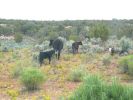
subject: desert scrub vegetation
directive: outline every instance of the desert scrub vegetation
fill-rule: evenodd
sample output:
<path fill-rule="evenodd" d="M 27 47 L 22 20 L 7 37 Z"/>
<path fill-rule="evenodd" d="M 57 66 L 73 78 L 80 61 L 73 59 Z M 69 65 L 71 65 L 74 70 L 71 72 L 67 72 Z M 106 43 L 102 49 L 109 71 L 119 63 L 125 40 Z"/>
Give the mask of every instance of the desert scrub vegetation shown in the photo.
<path fill-rule="evenodd" d="M 108 65 L 111 63 L 111 56 L 109 55 L 105 55 L 104 57 L 103 55 L 102 61 L 103 65 L 107 66 Z"/>
<path fill-rule="evenodd" d="M 20 66 L 14 66 L 12 69 L 11 74 L 13 78 L 18 78 L 21 74 L 24 69 L 24 67 Z"/>
<path fill-rule="evenodd" d="M 121 48 L 122 51 L 127 52 L 130 50 L 128 49 L 132 49 L 133 45 L 133 43 L 131 39 L 127 38 L 125 36 L 120 39 L 120 44 L 119 44 Z"/>
<path fill-rule="evenodd" d="M 133 75 L 133 62 L 132 64 L 133 60 L 133 55 L 127 55 L 129 56 L 125 56 L 121 58 L 120 57 L 119 64 L 120 65 L 118 65 L 120 69 L 121 72 L 124 73 L 128 73 L 129 75 Z"/>
<path fill-rule="evenodd" d="M 122 85 L 121 85 L 115 78 L 111 84 L 108 84 L 102 80 L 99 76 L 95 75 L 89 75 L 85 77 L 83 82 L 69 98 L 68 96 L 69 100 L 132 100 L 133 96 L 132 94 L 133 90 L 133 87 L 129 87 Z"/>
<path fill-rule="evenodd" d="M 88 52 L 84 54 L 81 54 L 81 61 L 84 63 L 92 62 L 97 56 L 97 54 L 92 52 Z"/>
<path fill-rule="evenodd" d="M 18 43 L 22 42 L 23 38 L 22 34 L 20 33 L 16 33 L 14 37 L 15 37 L 15 42 Z"/>
<path fill-rule="evenodd" d="M 3 59 L 4 55 L 3 52 L 0 52 L 0 59 Z"/>
<path fill-rule="evenodd" d="M 86 74 L 86 72 L 84 68 L 82 67 L 84 66 L 79 66 L 78 68 L 74 69 L 71 70 L 68 76 L 68 80 L 74 82 L 79 82 L 83 80 L 83 78 Z"/>
<path fill-rule="evenodd" d="M 19 92 L 16 90 L 7 90 L 7 94 L 11 97 L 11 100 L 17 100 L 18 95 L 19 97 Z"/>
<path fill-rule="evenodd" d="M 43 73 L 38 69 L 33 67 L 28 67 L 30 68 L 25 68 L 22 73 L 20 79 L 20 80 L 22 83 L 27 89 L 28 90 L 33 90 L 38 89 L 40 85 L 44 82 L 45 82 L 46 78 L 46 75 Z"/>
<path fill-rule="evenodd" d="M 65 54 L 63 57 L 63 58 L 65 61 L 69 61 L 73 56 L 72 54 Z"/>

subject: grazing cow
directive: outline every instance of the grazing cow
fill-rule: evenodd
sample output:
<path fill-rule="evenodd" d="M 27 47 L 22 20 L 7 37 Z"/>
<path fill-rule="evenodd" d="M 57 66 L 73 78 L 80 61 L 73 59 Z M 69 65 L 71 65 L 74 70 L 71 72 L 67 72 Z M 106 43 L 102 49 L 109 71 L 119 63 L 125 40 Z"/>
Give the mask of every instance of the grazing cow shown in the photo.
<path fill-rule="evenodd" d="M 115 51 L 114 47 L 110 48 L 109 47 L 109 51 L 112 56 L 114 55 Z"/>
<path fill-rule="evenodd" d="M 50 40 L 50 42 L 49 46 L 52 46 L 55 51 L 56 55 L 56 59 L 57 57 L 59 61 L 61 51 L 63 48 L 63 41 L 60 39 L 58 38 L 54 40 Z"/>
<path fill-rule="evenodd" d="M 82 44 L 81 40 L 80 42 L 74 42 L 72 45 L 73 54 L 79 53 L 78 52 L 79 45 L 83 45 Z"/>
<path fill-rule="evenodd" d="M 44 59 L 47 59 L 45 58 L 49 59 L 49 63 L 50 65 L 52 55 L 55 53 L 55 50 L 48 50 L 50 51 L 46 51 L 42 52 L 42 50 L 39 55 L 39 62 L 41 67 L 42 64 Z"/>
<path fill-rule="evenodd" d="M 126 50 L 121 50 L 119 53 L 120 56 L 127 55 L 129 53 L 128 50 L 124 51 Z"/>

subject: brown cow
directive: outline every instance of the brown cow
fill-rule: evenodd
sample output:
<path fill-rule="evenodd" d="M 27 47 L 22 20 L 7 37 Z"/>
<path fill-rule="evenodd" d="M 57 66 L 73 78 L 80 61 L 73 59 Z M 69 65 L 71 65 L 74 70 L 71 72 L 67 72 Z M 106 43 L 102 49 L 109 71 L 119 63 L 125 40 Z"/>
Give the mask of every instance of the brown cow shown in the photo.
<path fill-rule="evenodd" d="M 74 42 L 72 45 L 73 54 L 79 53 L 78 52 L 79 45 L 82 45 L 82 42 L 80 41 L 78 42 Z"/>

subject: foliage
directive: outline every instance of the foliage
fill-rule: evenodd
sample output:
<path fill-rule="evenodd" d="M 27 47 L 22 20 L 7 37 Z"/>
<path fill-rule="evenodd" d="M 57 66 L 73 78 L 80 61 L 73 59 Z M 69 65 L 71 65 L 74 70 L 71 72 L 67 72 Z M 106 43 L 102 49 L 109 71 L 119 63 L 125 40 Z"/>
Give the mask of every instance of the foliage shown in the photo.
<path fill-rule="evenodd" d="M 94 38 L 94 37 L 90 39 L 91 44 L 93 45 L 100 44 L 102 42 L 101 38 L 97 37 L 99 38 Z"/>
<path fill-rule="evenodd" d="M 100 53 L 104 51 L 104 48 L 98 45 L 95 45 L 90 48 L 90 52 L 96 53 Z"/>
<path fill-rule="evenodd" d="M 15 37 L 14 35 L 15 39 L 15 41 L 18 43 L 22 42 L 23 38 L 22 34 L 20 33 L 15 33 Z"/>
<path fill-rule="evenodd" d="M 129 55 L 129 56 L 122 57 L 119 62 L 119 68 L 120 68 L 122 72 L 127 73 L 130 75 L 133 75 L 133 70 L 132 72 L 133 68 L 133 62 L 132 64 L 133 60 L 133 55 Z"/>
<path fill-rule="evenodd" d="M 53 40 L 58 37 L 58 36 L 57 32 L 49 32 L 49 39 L 53 39 Z"/>
<path fill-rule="evenodd" d="M 67 52 L 72 52 L 72 43 L 74 43 L 74 41 L 73 40 L 69 40 L 69 42 L 68 40 L 64 46 L 66 46 Z"/>
<path fill-rule="evenodd" d="M 132 38 L 133 40 L 132 35 L 133 37 L 133 25 L 131 24 L 125 24 L 121 26 L 120 29 L 120 34 L 119 32 L 118 37 L 127 36 L 125 37 Z"/>
<path fill-rule="evenodd" d="M 36 38 L 39 39 L 42 37 L 48 37 L 50 36 L 50 32 L 56 32 L 58 36 L 63 36 L 68 39 L 70 34 L 74 34 L 78 36 L 80 35 L 87 36 L 92 36 L 94 35 L 98 37 L 102 37 L 102 40 L 107 38 L 107 34 L 117 35 L 119 37 L 124 36 L 131 37 L 132 39 L 133 31 L 132 25 L 133 21 L 131 20 L 115 20 L 117 19 L 109 20 L 73 20 L 55 21 L 45 21 L 21 20 L 12 20 L 0 19 L 0 34 L 8 35 L 12 35 L 17 32 L 20 33 L 22 33 L 24 35 L 31 36 Z M 107 30 L 107 33 L 106 35 L 105 33 Z M 91 34 L 94 33 L 96 34 Z M 102 33 L 101 35 L 99 34 Z"/>
<path fill-rule="evenodd" d="M 79 40 L 79 36 L 77 35 L 72 34 L 70 35 L 69 36 L 69 40 L 79 41 L 77 40 Z"/>
<path fill-rule="evenodd" d="M 13 40 L 0 40 L 1 44 L 0 51 L 1 51 L 5 50 L 5 46 L 7 50 L 10 51 L 16 51 L 14 50 L 18 49 L 22 48 L 20 49 L 25 48 L 31 48 L 33 45 L 33 41 L 28 38 L 29 37 L 24 37 L 22 42 L 21 43 L 17 43 Z"/>
<path fill-rule="evenodd" d="M 117 82 L 118 81 L 113 81 L 112 84 L 109 85 L 101 80 L 100 77 L 99 77 L 95 75 L 89 75 L 91 76 L 87 76 L 84 81 L 80 86 L 73 94 L 74 95 L 70 96 L 69 100 L 132 100 L 133 96 L 132 93 L 133 89 L 131 86 L 130 88 L 122 85 Z"/>
<path fill-rule="evenodd" d="M 16 78 L 20 77 L 24 69 L 22 66 L 15 66 L 12 70 L 11 74 L 12 72 L 12 77 L 15 78 Z"/>
<path fill-rule="evenodd" d="M 16 62 L 11 71 L 12 76 L 13 78 L 17 78 L 21 76 L 21 75 L 25 69 L 26 68 L 28 68 L 25 66 L 34 66 L 34 63 L 30 61 L 27 61 L 30 59 L 26 59 L 24 60 L 20 60 L 16 61 Z"/>
<path fill-rule="evenodd" d="M 36 44 L 33 48 L 34 51 L 38 51 L 45 50 L 49 49 L 49 41 L 44 41 L 40 44 Z"/>
<path fill-rule="evenodd" d="M 94 52 L 89 52 L 85 54 L 82 54 L 81 56 L 81 60 L 85 63 L 89 63 L 93 61 L 96 57 L 96 54 L 92 53 Z"/>
<path fill-rule="evenodd" d="M 122 50 L 122 51 L 127 52 L 129 52 L 127 51 L 133 47 L 132 40 L 131 41 L 128 37 L 127 39 L 125 36 L 121 38 L 120 41 L 120 46 Z"/>
<path fill-rule="evenodd" d="M 83 40 L 82 43 L 83 45 L 78 49 L 81 50 L 83 52 L 88 53 L 86 52 L 93 53 L 100 53 L 104 51 L 104 48 L 101 46 L 102 42 L 100 38 L 91 38 L 90 41 L 87 39 Z"/>
<path fill-rule="evenodd" d="M 97 23 L 90 27 L 90 31 L 91 37 L 99 38 L 100 37 L 103 41 L 104 39 L 104 41 L 108 39 L 109 33 L 108 27 L 104 24 L 106 23 L 100 22 L 102 23 Z"/>
<path fill-rule="evenodd" d="M 25 68 L 24 71 L 23 71 L 20 79 L 21 81 L 25 86 L 28 90 L 34 90 L 38 88 L 40 84 L 41 84 L 45 81 L 46 77 L 40 70 L 35 68 L 29 67 L 30 68 Z"/>
<path fill-rule="evenodd" d="M 71 71 L 68 77 L 68 80 L 75 82 L 79 82 L 82 81 L 82 80 L 84 76 L 85 72 L 82 68 L 79 68 L 75 69 L 71 70 Z"/>
<path fill-rule="evenodd" d="M 120 40 L 115 36 L 110 36 L 109 38 L 105 43 L 105 48 L 107 48 L 114 47 L 116 51 L 120 51 L 121 49 L 120 44 Z"/>
<path fill-rule="evenodd" d="M 105 90 L 107 99 L 107 100 L 111 99 L 112 100 L 131 100 L 132 96 L 133 97 L 132 93 L 133 89 L 131 86 L 131 88 L 120 84 L 115 78 L 110 86 L 109 84 Z"/>
<path fill-rule="evenodd" d="M 16 98 L 19 94 L 19 92 L 15 90 L 7 90 L 7 94 L 11 97 L 11 100 L 16 100 Z"/>

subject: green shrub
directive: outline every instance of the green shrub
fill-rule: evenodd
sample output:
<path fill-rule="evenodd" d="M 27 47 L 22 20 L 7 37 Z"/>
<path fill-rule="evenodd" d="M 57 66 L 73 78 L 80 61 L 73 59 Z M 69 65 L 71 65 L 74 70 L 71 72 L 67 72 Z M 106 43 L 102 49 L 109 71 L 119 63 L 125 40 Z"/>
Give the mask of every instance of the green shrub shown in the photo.
<path fill-rule="evenodd" d="M 132 39 L 131 41 L 128 37 L 127 39 L 125 36 L 121 38 L 120 41 L 120 46 L 122 50 L 122 51 L 126 52 L 130 49 L 131 49 L 133 45 L 132 44 Z"/>
<path fill-rule="evenodd" d="M 110 99 L 117 100 L 117 98 L 121 98 L 121 94 L 122 96 L 123 94 L 125 91 L 124 92 L 125 88 L 120 84 L 119 83 L 119 82 L 115 80 L 113 80 L 112 84 L 107 86 L 107 88 L 105 90 L 106 94 L 109 100 Z"/>
<path fill-rule="evenodd" d="M 119 62 L 119 67 L 123 73 L 126 73 L 128 70 L 128 61 L 129 57 L 123 57 L 125 58 L 121 58 Z"/>
<path fill-rule="evenodd" d="M 25 86 L 28 90 L 34 90 L 38 88 L 39 86 L 40 85 L 45 81 L 46 77 L 39 69 L 30 67 L 29 68 L 25 68 L 21 75 L 20 81 L 21 79 L 21 81 Z"/>
<path fill-rule="evenodd" d="M 18 33 L 16 33 L 15 36 L 15 41 L 18 43 L 22 42 L 23 38 L 22 34 Z"/>
<path fill-rule="evenodd" d="M 59 36 L 57 32 L 52 31 L 50 32 L 49 33 L 49 39 L 54 39 L 58 37 Z"/>
<path fill-rule="evenodd" d="M 84 81 L 83 84 L 81 84 L 79 88 L 78 88 L 70 98 L 70 100 L 101 100 L 101 98 L 100 98 L 103 94 L 102 93 L 103 87 L 102 89 L 103 85 L 102 87 L 102 81 L 98 78 L 100 77 L 94 76 L 86 76 Z"/>
<path fill-rule="evenodd" d="M 104 41 L 108 39 L 109 34 L 109 30 L 106 24 L 102 22 L 97 23 L 93 24 L 90 28 L 90 36 L 92 37 L 99 38 L 100 37 L 103 41 L 104 39 Z"/>
<path fill-rule="evenodd" d="M 119 84 L 119 82 L 117 81 L 113 81 L 112 84 L 108 84 L 101 80 L 100 77 L 99 77 L 95 75 L 89 75 L 91 76 L 87 76 L 83 82 L 79 87 L 69 98 L 69 100 L 132 100 L 133 96 L 132 91 L 133 93 L 133 87 L 129 87 Z"/>
<path fill-rule="evenodd" d="M 108 100 L 132 100 L 133 96 L 132 94 L 133 90 L 133 87 L 129 87 L 125 85 L 120 84 L 119 80 L 118 82 L 117 79 L 116 79 L 114 80 L 113 80 L 112 84 L 108 85 L 106 85 L 107 89 L 106 87 L 105 91 L 107 99 Z"/>
<path fill-rule="evenodd" d="M 131 75 L 133 75 L 133 72 L 131 71 L 133 67 L 132 68 L 133 63 L 132 65 L 133 59 L 133 55 L 129 55 L 129 56 L 122 57 L 119 62 L 119 67 L 123 73 L 127 73 Z"/>
<path fill-rule="evenodd" d="M 69 36 L 69 40 L 74 40 L 75 41 L 79 40 L 79 36 L 77 35 L 72 34 Z"/>
<path fill-rule="evenodd" d="M 71 71 L 68 77 L 68 80 L 75 82 L 79 82 L 82 81 L 84 75 L 84 71 L 83 70 L 78 68 L 78 69 L 71 70 Z"/>

